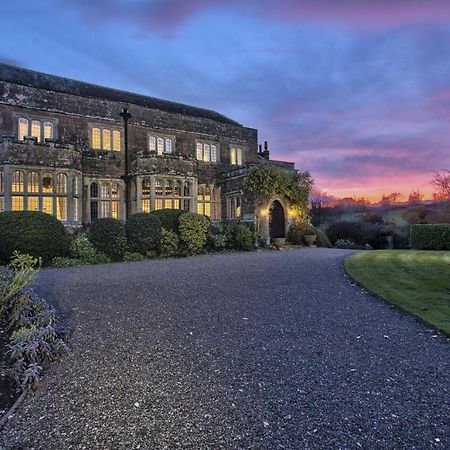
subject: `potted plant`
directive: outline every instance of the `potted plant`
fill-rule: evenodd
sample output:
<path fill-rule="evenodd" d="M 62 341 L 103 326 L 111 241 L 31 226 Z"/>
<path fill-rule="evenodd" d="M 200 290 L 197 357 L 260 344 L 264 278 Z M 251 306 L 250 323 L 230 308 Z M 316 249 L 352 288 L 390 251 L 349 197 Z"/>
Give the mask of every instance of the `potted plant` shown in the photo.
<path fill-rule="evenodd" d="M 315 247 L 315 243 L 317 238 L 316 234 L 311 231 L 306 231 L 304 235 L 304 239 L 306 244 L 310 247 Z"/>

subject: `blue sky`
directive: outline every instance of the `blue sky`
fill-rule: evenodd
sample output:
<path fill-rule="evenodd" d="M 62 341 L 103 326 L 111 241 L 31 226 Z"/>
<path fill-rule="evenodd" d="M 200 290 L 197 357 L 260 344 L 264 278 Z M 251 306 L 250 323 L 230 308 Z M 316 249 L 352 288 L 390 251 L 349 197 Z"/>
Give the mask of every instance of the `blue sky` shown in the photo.
<path fill-rule="evenodd" d="M 37 70 L 214 109 L 248 126 L 258 128 L 261 142 L 268 139 L 272 157 L 295 161 L 300 169 L 311 171 L 318 187 L 338 195 L 364 195 L 374 199 L 385 193 L 399 191 L 406 195 L 416 188 L 430 194 L 432 171 L 450 167 L 450 1 L 386 0 L 373 1 L 357 0 L 258 0 L 243 1 L 177 0 L 34 0 L 3 5 L 3 38 L 0 42 L 0 60 Z"/>

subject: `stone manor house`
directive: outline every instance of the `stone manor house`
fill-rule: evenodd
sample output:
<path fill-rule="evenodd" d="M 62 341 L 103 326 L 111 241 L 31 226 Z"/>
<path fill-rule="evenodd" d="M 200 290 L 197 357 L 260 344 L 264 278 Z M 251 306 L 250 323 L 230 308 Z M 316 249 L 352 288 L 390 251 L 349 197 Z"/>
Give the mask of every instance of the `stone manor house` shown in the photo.
<path fill-rule="evenodd" d="M 165 208 L 176 208 L 203 214 L 215 221 L 231 220 L 254 221 L 259 213 L 254 202 L 244 194 L 245 174 L 256 164 L 275 164 L 287 172 L 295 171 L 293 163 L 270 160 L 266 143 L 264 152 L 258 144 L 257 130 L 246 127 L 214 111 L 50 75 L 0 63 L 0 211 L 41 211 L 55 216 L 68 226 L 80 226 L 98 218 L 110 217 L 124 219 L 131 214 Z M 267 209 L 266 237 L 283 237 L 289 222 L 288 206 L 280 199 L 273 199 Z"/>

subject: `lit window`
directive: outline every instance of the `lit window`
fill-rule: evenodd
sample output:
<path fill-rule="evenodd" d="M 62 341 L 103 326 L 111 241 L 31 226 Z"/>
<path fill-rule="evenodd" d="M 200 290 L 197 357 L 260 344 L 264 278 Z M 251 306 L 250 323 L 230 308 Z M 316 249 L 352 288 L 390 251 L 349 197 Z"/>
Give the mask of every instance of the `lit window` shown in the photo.
<path fill-rule="evenodd" d="M 57 193 L 66 193 L 67 191 L 67 177 L 65 174 L 61 173 L 57 175 L 56 183 Z"/>
<path fill-rule="evenodd" d="M 149 151 L 156 152 L 156 137 L 154 136 L 149 136 Z"/>
<path fill-rule="evenodd" d="M 108 183 L 102 183 L 101 186 L 101 197 L 103 198 L 107 198 L 109 199 L 111 195 L 111 185 Z"/>
<path fill-rule="evenodd" d="M 103 150 L 111 150 L 111 133 L 109 129 L 104 129 L 102 130 L 103 146 Z"/>
<path fill-rule="evenodd" d="M 213 144 L 205 143 L 197 143 L 196 146 L 196 156 L 197 160 L 201 160 L 207 162 L 217 162 L 217 146 Z"/>
<path fill-rule="evenodd" d="M 142 195 L 145 196 L 150 196 L 150 179 L 146 178 L 142 180 Z"/>
<path fill-rule="evenodd" d="M 165 151 L 167 154 L 171 154 L 172 152 L 172 139 L 166 138 L 165 141 Z"/>
<path fill-rule="evenodd" d="M 199 186 L 197 200 L 197 211 L 198 213 L 209 217 L 213 220 L 220 220 L 219 211 L 219 197 L 217 194 L 217 189 L 209 186 Z"/>
<path fill-rule="evenodd" d="M 33 120 L 31 126 L 31 133 L 32 137 L 35 137 L 39 143 L 41 140 L 41 122 L 39 121 Z"/>
<path fill-rule="evenodd" d="M 53 123 L 51 122 L 44 122 L 44 138 L 47 139 L 53 139 Z"/>
<path fill-rule="evenodd" d="M 230 161 L 231 165 L 235 165 L 237 164 L 236 149 L 237 148 L 232 147 L 230 153 Z"/>
<path fill-rule="evenodd" d="M 163 189 L 161 180 L 157 180 L 155 183 L 155 195 L 162 196 L 163 194 Z"/>
<path fill-rule="evenodd" d="M 227 202 L 228 216 L 229 219 L 239 219 L 241 216 L 241 199 L 240 195 L 235 194 L 237 195 L 232 195 L 227 198 Z"/>
<path fill-rule="evenodd" d="M 42 199 L 42 208 L 43 212 L 48 214 L 53 215 L 53 197 L 45 196 Z"/>
<path fill-rule="evenodd" d="M 79 185 L 80 183 L 79 178 L 78 176 L 74 176 L 73 179 L 73 194 L 77 196 L 79 195 Z"/>
<path fill-rule="evenodd" d="M 217 160 L 217 147 L 215 145 L 211 145 L 211 162 L 216 162 Z"/>
<path fill-rule="evenodd" d="M 27 176 L 28 180 L 28 193 L 39 193 L 39 189 L 40 179 L 39 174 L 36 172 L 29 172 Z"/>
<path fill-rule="evenodd" d="M 53 193 L 53 174 L 51 173 L 44 173 L 42 179 L 42 189 L 43 193 Z"/>
<path fill-rule="evenodd" d="M 79 221 L 78 203 L 78 199 L 76 198 L 74 198 L 73 201 L 73 220 L 75 221 Z"/>
<path fill-rule="evenodd" d="M 19 118 L 18 123 L 18 140 L 22 140 L 29 135 L 29 122 L 27 119 L 23 118 Z"/>
<path fill-rule="evenodd" d="M 163 199 L 159 198 L 156 198 L 155 201 L 155 210 L 163 209 Z"/>
<path fill-rule="evenodd" d="M 203 158 L 205 162 L 209 162 L 210 160 L 210 146 L 209 144 L 205 144 L 204 146 L 204 150 L 203 154 L 204 158 Z"/>
<path fill-rule="evenodd" d="M 157 153 L 158 155 L 162 155 L 164 152 L 164 139 L 162 138 L 158 138 L 157 141 Z"/>
<path fill-rule="evenodd" d="M 12 174 L 12 181 L 11 188 L 12 192 L 24 192 L 24 176 L 23 172 L 19 171 L 14 171 Z"/>
<path fill-rule="evenodd" d="M 242 149 L 238 148 L 237 151 L 237 165 L 242 165 L 243 163 L 242 153 Z"/>
<path fill-rule="evenodd" d="M 116 151 L 120 151 L 121 149 L 121 135 L 120 131 L 116 130 L 114 130 L 112 134 L 113 136 L 113 150 Z"/>
<path fill-rule="evenodd" d="M 111 217 L 117 219 L 119 218 L 119 202 L 117 201 L 112 201 L 111 204 Z"/>
<path fill-rule="evenodd" d="M 101 217 L 105 218 L 109 218 L 110 216 L 111 209 L 110 208 L 110 203 L 111 202 L 102 200 L 101 205 Z"/>
<path fill-rule="evenodd" d="M 90 188 L 90 199 L 91 197 L 90 206 L 90 215 L 91 221 L 97 220 L 99 216 L 98 213 L 98 184 L 96 183 L 91 183 Z"/>
<path fill-rule="evenodd" d="M 95 149 L 101 149 L 101 133 L 99 128 L 92 128 L 92 148 Z"/>
<path fill-rule="evenodd" d="M 23 211 L 24 209 L 24 198 L 23 196 L 19 196 L 13 195 L 11 198 L 11 206 L 12 211 Z"/>
<path fill-rule="evenodd" d="M 111 188 L 111 198 L 116 199 L 120 198 L 119 197 L 119 187 L 118 183 L 112 183 Z"/>
<path fill-rule="evenodd" d="M 67 198 L 65 197 L 60 197 L 60 196 L 56 198 L 56 216 L 58 220 L 65 221 L 67 220 Z"/>
<path fill-rule="evenodd" d="M 172 182 L 169 180 L 165 180 L 165 193 L 166 197 L 172 196 Z"/>
<path fill-rule="evenodd" d="M 28 205 L 27 207 L 28 211 L 39 211 L 39 197 L 37 196 L 28 196 Z"/>
<path fill-rule="evenodd" d="M 196 147 L 197 151 L 196 152 L 196 156 L 197 160 L 203 160 L 203 144 L 199 143 L 197 143 Z"/>

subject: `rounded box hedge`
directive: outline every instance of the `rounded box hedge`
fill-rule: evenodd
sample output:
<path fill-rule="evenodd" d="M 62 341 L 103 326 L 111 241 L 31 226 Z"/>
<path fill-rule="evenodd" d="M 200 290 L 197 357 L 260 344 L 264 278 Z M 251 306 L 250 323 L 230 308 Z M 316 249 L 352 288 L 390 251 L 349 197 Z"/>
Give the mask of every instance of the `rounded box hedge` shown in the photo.
<path fill-rule="evenodd" d="M 410 235 L 411 248 L 419 250 L 450 250 L 450 224 L 416 224 L 411 226 Z"/>
<path fill-rule="evenodd" d="M 117 219 L 111 218 L 101 218 L 92 222 L 89 227 L 88 237 L 96 249 L 98 251 L 107 255 L 114 261 L 122 261 L 126 250 L 127 241 L 125 233 L 125 228 L 123 223 Z"/>
<path fill-rule="evenodd" d="M 138 213 L 133 215 L 126 221 L 125 228 L 129 251 L 140 253 L 144 255 L 151 251 L 156 250 L 161 240 L 162 226 L 160 219 L 157 215 L 145 213 Z"/>
<path fill-rule="evenodd" d="M 14 251 L 31 255 L 37 258 L 42 258 L 43 264 L 48 265 L 56 257 L 66 255 L 68 251 L 69 239 L 63 224 L 53 216 L 41 212 L 33 211 L 21 211 L 13 212 L 9 211 L 0 213 L 0 260 L 6 263 L 10 260 Z"/>

